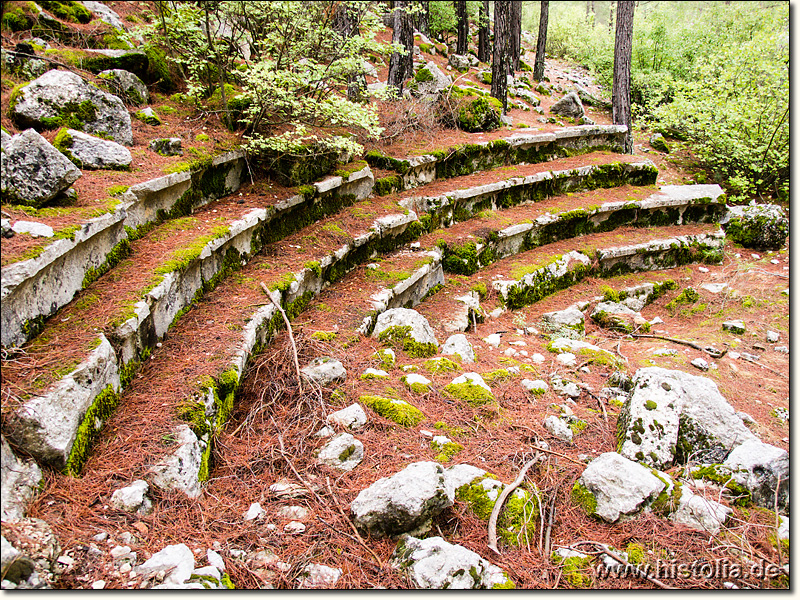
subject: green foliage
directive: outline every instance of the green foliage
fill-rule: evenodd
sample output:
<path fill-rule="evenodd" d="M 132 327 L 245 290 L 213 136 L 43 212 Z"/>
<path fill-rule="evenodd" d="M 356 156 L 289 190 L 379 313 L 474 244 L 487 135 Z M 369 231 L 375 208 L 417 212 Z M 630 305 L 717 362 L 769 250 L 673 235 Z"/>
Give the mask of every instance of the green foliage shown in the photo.
<path fill-rule="evenodd" d="M 419 409 L 408 403 L 402 400 L 393 399 L 370 395 L 360 396 L 359 402 L 372 409 L 377 413 L 391 420 L 400 425 L 407 427 L 414 427 L 424 419 L 424 415 Z"/>

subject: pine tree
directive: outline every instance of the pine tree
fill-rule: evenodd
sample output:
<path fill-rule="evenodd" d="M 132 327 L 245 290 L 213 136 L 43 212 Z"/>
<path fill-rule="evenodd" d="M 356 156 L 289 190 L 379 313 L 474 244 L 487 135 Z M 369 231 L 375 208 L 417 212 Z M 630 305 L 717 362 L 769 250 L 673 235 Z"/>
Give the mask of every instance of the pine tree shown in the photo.
<path fill-rule="evenodd" d="M 626 125 L 628 129 L 624 144 L 624 153 L 633 153 L 633 141 L 631 127 L 631 106 L 630 91 L 633 24 L 635 2 L 631 0 L 620 0 L 617 4 L 615 49 L 614 60 L 612 97 L 612 120 L 614 124 Z"/>

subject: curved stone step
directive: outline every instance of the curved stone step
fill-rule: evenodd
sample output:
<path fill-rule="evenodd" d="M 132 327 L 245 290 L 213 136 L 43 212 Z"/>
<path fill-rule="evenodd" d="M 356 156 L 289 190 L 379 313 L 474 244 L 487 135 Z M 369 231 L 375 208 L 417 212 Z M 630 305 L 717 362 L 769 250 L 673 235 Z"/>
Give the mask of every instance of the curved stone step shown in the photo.
<path fill-rule="evenodd" d="M 428 154 L 401 159 L 385 156 L 377 152 L 368 153 L 365 157 L 370 166 L 393 170 L 398 174 L 376 181 L 377 193 L 401 191 L 430 183 L 436 180 L 465 175 L 478 171 L 488 170 L 507 165 L 526 163 L 541 163 L 567 156 L 601 150 L 622 152 L 624 138 L 627 128 L 621 125 L 584 125 L 565 128 L 552 132 L 531 134 L 519 133 L 504 139 L 462 145 L 458 147 L 438 150 Z"/>

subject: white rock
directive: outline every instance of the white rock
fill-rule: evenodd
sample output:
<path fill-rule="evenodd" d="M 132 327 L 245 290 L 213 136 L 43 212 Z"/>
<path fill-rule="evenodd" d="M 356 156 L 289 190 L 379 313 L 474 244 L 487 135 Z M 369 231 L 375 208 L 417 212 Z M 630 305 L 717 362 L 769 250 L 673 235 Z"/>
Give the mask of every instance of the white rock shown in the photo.
<path fill-rule="evenodd" d="M 124 31 L 125 29 L 123 22 L 117 13 L 109 7 L 101 2 L 89 0 L 83 0 L 80 3 L 95 15 L 99 19 L 110 25 L 114 28 Z"/>
<path fill-rule="evenodd" d="M 607 522 L 614 523 L 622 517 L 636 513 L 649 501 L 656 498 L 666 485 L 647 468 L 614 452 L 607 452 L 599 456 L 588 465 L 578 481 L 594 495 L 597 504 L 596 514 Z"/>
<path fill-rule="evenodd" d="M 416 385 L 421 386 L 429 387 L 431 385 L 432 381 L 426 377 L 419 374 L 413 373 L 404 377 L 405 384 L 411 388 Z"/>
<path fill-rule="evenodd" d="M 707 283 L 700 286 L 704 290 L 711 292 L 709 293 L 717 294 L 728 288 L 728 285 L 725 283 Z"/>
<path fill-rule="evenodd" d="M 500 342 L 501 342 L 501 338 L 500 334 L 494 333 L 486 337 L 483 341 L 489 345 L 495 348 L 499 348 Z"/>
<path fill-rule="evenodd" d="M 457 384 L 468 383 L 484 388 L 488 392 L 492 393 L 491 389 L 485 381 L 480 374 L 473 372 L 469 372 L 455 378 L 451 383 L 457 385 Z"/>
<path fill-rule="evenodd" d="M 628 458 L 639 460 L 658 469 L 668 468 L 676 458 L 687 460 L 686 456 L 676 456 L 676 449 L 683 447 L 712 454 L 718 454 L 721 459 L 734 447 L 754 437 L 719 391 L 715 383 L 707 378 L 658 367 L 647 367 L 637 371 L 633 379 L 633 387 L 629 400 L 623 408 L 619 417 L 624 427 L 620 454 Z"/>
<path fill-rule="evenodd" d="M 768 343 L 777 343 L 780 339 L 780 334 L 776 332 L 769 330 L 768 330 L 766 334 L 766 339 Z"/>
<path fill-rule="evenodd" d="M 708 362 L 702 358 L 699 357 L 692 360 L 691 364 L 702 371 L 708 371 L 710 366 Z"/>
<path fill-rule="evenodd" d="M 77 162 L 82 169 L 127 169 L 132 161 L 132 156 L 129 150 L 116 142 L 99 138 L 80 131 L 68 129 L 67 133 L 71 141 L 68 151 Z"/>
<path fill-rule="evenodd" d="M 320 450 L 318 457 L 321 463 L 328 465 L 343 471 L 350 471 L 357 467 L 363 459 L 364 453 L 364 447 L 361 442 L 348 433 L 342 433 L 329 440 L 327 444 Z"/>
<path fill-rule="evenodd" d="M 168 572 L 161 585 L 174 586 L 185 583 L 189 578 L 195 567 L 194 553 L 184 544 L 180 544 L 167 546 L 142 564 L 136 567 L 137 574 L 148 574 L 161 571 Z"/>
<path fill-rule="evenodd" d="M 315 563 L 307 566 L 303 577 L 300 578 L 298 587 L 302 589 L 330 589 L 335 587 L 342 574 L 342 570 L 324 565 Z"/>
<path fill-rule="evenodd" d="M 789 347 L 785 346 L 776 346 L 774 350 L 777 352 L 784 354 L 789 354 Z"/>
<path fill-rule="evenodd" d="M 199 474 L 202 455 L 201 443 L 186 423 L 176 426 L 174 434 L 179 446 L 176 451 L 151 468 L 152 476 L 151 483 L 162 490 L 181 490 L 191 498 L 195 498 L 200 495 L 201 488 L 199 478 Z"/>
<path fill-rule="evenodd" d="M 775 499 L 775 490 L 779 477 L 782 484 L 778 493 L 778 508 L 788 507 L 789 497 L 789 455 L 785 450 L 765 443 L 755 438 L 751 438 L 738 445 L 722 464 L 732 470 L 734 479 L 751 492 L 753 502 L 762 507 L 774 509 Z"/>
<path fill-rule="evenodd" d="M 389 375 L 386 371 L 378 369 L 372 368 L 367 368 L 363 374 L 362 377 L 366 376 L 366 378 L 378 378 L 385 379 L 389 377 Z"/>
<path fill-rule="evenodd" d="M 81 171 L 34 129 L 28 129 L 22 133 L 12 136 L 9 142 L 3 144 L 2 160 L 0 160 L 0 192 L 11 201 L 21 204 L 37 206 L 47 203 L 66 191 L 81 175 Z M 37 234 L 52 238 L 52 228 L 43 225 L 37 229 Z M 51 232 L 46 236 L 47 228 Z"/>
<path fill-rule="evenodd" d="M 351 509 L 357 526 L 375 536 L 395 535 L 411 531 L 423 525 L 446 508 L 452 505 L 454 500 L 454 491 L 446 485 L 445 471 L 440 464 L 432 462 L 417 462 L 411 464 L 401 471 L 391 476 L 380 479 L 364 490 L 351 502 Z"/>
<path fill-rule="evenodd" d="M 419 344 L 435 344 L 438 348 L 438 342 L 433 330 L 425 317 L 416 311 L 411 309 L 401 308 L 394 308 L 381 313 L 378 317 L 372 335 L 375 338 L 379 338 L 381 333 L 390 328 L 397 327 L 410 327 L 409 335 L 412 340 Z"/>
<path fill-rule="evenodd" d="M 573 434 L 571 429 L 567 423 L 561 419 L 553 415 L 550 415 L 545 419 L 544 424 L 545 429 L 561 440 L 565 442 L 571 443 L 573 438 Z"/>
<path fill-rule="evenodd" d="M 709 271 L 709 269 L 704 267 L 698 267 L 698 271 L 702 273 L 708 273 Z"/>
<path fill-rule="evenodd" d="M 652 325 L 655 325 L 664 323 L 663 319 L 659 318 L 661 317 L 656 316 L 656 317 L 652 319 L 649 323 Z"/>
<path fill-rule="evenodd" d="M 453 465 L 445 470 L 445 483 L 448 490 L 448 495 L 454 496 L 456 491 L 462 486 L 470 484 L 477 479 L 486 475 L 486 470 L 464 463 L 463 464 Z"/>
<path fill-rule="evenodd" d="M 13 453 L 4 436 L 0 436 L 0 499 L 0 514 L 3 522 L 16 521 L 24 518 L 28 505 L 33 499 L 42 481 L 42 475 L 41 470 L 34 460 L 22 460 Z"/>
<path fill-rule="evenodd" d="M 149 486 L 145 480 L 136 480 L 129 486 L 115 490 L 111 496 L 110 503 L 113 507 L 123 511 L 143 515 L 149 514 L 152 509 L 152 503 L 146 495 L 149 490 Z"/>
<path fill-rule="evenodd" d="M 442 348 L 441 354 L 446 355 L 457 355 L 461 357 L 462 363 L 467 364 L 475 362 L 475 356 L 473 348 L 464 334 L 454 334 L 448 338 Z"/>
<path fill-rule="evenodd" d="M 278 516 L 282 518 L 301 521 L 307 518 L 309 514 L 309 510 L 302 506 L 295 505 L 291 506 L 285 506 L 278 509 Z"/>
<path fill-rule="evenodd" d="M 508 357 L 511 357 L 516 356 L 520 353 L 518 351 L 511 347 L 510 347 L 505 350 L 503 354 Z"/>
<path fill-rule="evenodd" d="M 560 364 L 567 367 L 575 367 L 577 364 L 577 358 L 574 354 L 570 353 L 561 353 L 556 356 L 556 361 Z"/>
<path fill-rule="evenodd" d="M 340 361 L 327 357 L 318 357 L 301 370 L 302 374 L 311 381 L 321 386 L 324 386 L 339 380 L 344 380 L 346 377 L 346 371 Z"/>
<path fill-rule="evenodd" d="M 732 514 L 732 509 L 724 506 L 715 501 L 693 493 L 687 486 L 682 486 L 680 499 L 677 510 L 669 516 L 673 522 L 684 525 L 699 531 L 709 532 L 713 535 L 717 535 L 730 514 Z"/>
<path fill-rule="evenodd" d="M 780 524 L 778 528 L 778 538 L 782 540 L 788 540 L 790 535 L 789 518 L 790 517 L 781 515 L 780 517 Z"/>
<path fill-rule="evenodd" d="M 216 568 L 220 573 L 226 572 L 226 569 L 224 561 L 220 554 L 215 551 L 211 549 L 208 549 L 206 554 L 209 565 Z"/>
<path fill-rule="evenodd" d="M 528 391 L 536 395 L 541 395 L 545 393 L 550 389 L 546 382 L 540 379 L 536 380 L 524 379 L 521 382 L 522 387 Z"/>
<path fill-rule="evenodd" d="M 539 353 L 533 353 L 530 358 L 531 362 L 536 364 L 540 364 L 544 363 L 545 359 L 544 355 L 543 355 Z"/>
<path fill-rule="evenodd" d="M 484 559 L 476 553 L 461 546 L 450 544 L 439 536 L 422 539 L 404 535 L 393 554 L 392 566 L 407 572 L 412 584 L 419 589 L 491 589 L 495 586 L 509 585 L 509 579 L 500 568 Z"/>
<path fill-rule="evenodd" d="M 21 220 L 15 222 L 13 226 L 11 227 L 12 231 L 18 234 L 28 234 L 34 237 L 42 237 L 51 238 L 54 234 L 53 228 L 45 224 L 34 222 Z"/>
<path fill-rule="evenodd" d="M 306 526 L 302 523 L 298 521 L 292 521 L 284 526 L 283 531 L 288 534 L 295 535 L 304 533 L 306 530 Z"/>
<path fill-rule="evenodd" d="M 333 413 L 327 417 L 326 421 L 331 424 L 350 430 L 357 430 L 363 427 L 368 421 L 367 415 L 362 406 L 354 402 L 354 404 Z"/>
<path fill-rule="evenodd" d="M 560 311 L 544 313 L 541 318 L 544 326 L 550 330 L 553 331 L 566 327 L 583 333 L 585 326 L 585 318 L 583 313 L 575 307 L 570 307 Z"/>
<path fill-rule="evenodd" d="M 256 502 L 251 504 L 244 516 L 244 521 L 258 520 L 263 519 L 266 515 L 266 511 L 261 507 L 260 503 Z"/>

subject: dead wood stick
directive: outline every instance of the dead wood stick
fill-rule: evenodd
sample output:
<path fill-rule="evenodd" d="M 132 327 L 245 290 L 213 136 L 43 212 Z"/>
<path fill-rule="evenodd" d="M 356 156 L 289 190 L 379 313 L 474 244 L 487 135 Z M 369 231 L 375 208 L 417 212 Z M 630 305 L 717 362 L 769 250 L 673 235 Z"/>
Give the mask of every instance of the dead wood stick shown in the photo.
<path fill-rule="evenodd" d="M 788 379 L 788 376 L 761 363 L 757 361 L 749 359 L 743 356 L 741 358 L 749 363 L 754 364 L 784 378 Z"/>
<path fill-rule="evenodd" d="M 727 349 L 720 352 L 710 347 L 705 348 L 693 342 L 684 340 L 651 334 L 629 334 L 635 338 L 654 338 L 688 346 L 707 353 L 714 358 L 721 358 L 727 353 Z"/>
<path fill-rule="evenodd" d="M 567 548 L 575 550 L 574 546 L 585 544 L 590 544 L 600 549 L 600 553 L 604 553 L 621 564 L 627 569 L 632 569 L 634 573 L 638 576 L 646 579 L 652 583 L 663 589 L 678 589 L 667 585 L 642 570 L 637 566 L 630 563 L 621 556 L 614 552 L 606 545 L 599 542 L 591 541 L 581 541 L 566 547 Z"/>
<path fill-rule="evenodd" d="M 618 340 L 616 348 L 616 353 L 624 360 L 627 365 L 629 362 L 626 356 L 624 356 L 621 352 L 621 340 Z"/>
<path fill-rule="evenodd" d="M 783 566 L 781 543 L 780 534 L 779 536 L 780 518 L 778 512 L 778 502 L 780 485 L 781 479 L 780 474 L 778 474 L 776 483 L 774 504 L 775 524 L 775 533 L 777 545 L 778 559 L 779 566 Z"/>
<path fill-rule="evenodd" d="M 574 463 L 583 467 L 588 466 L 584 462 L 574 459 L 566 455 L 552 450 L 546 449 L 540 447 L 536 447 L 536 452 L 542 452 L 562 458 Z M 530 431 L 535 431 L 529 427 L 518 425 L 512 425 L 512 427 L 517 428 L 521 428 L 526 429 Z"/>
<path fill-rule="evenodd" d="M 292 347 L 298 382 L 299 391 L 302 395 L 302 378 L 299 365 L 298 355 L 292 328 L 289 320 L 284 310 L 280 305 L 273 297 L 271 292 L 263 282 L 260 282 L 261 287 L 267 296 L 282 316 L 286 326 L 290 339 Z"/>
<path fill-rule="evenodd" d="M 505 487 L 495 503 L 488 525 L 488 547 L 497 554 L 501 554 L 497 546 L 497 538 L 496 529 L 498 517 L 504 503 L 507 498 L 523 481 L 527 472 L 540 458 L 540 454 L 537 452 L 536 456 L 524 465 L 514 482 Z"/>
<path fill-rule="evenodd" d="M 601 410 L 607 427 L 609 425 L 607 413 L 603 403 L 600 397 L 596 395 L 592 392 L 587 389 L 584 390 L 585 392 L 596 400 Z"/>
<path fill-rule="evenodd" d="M 550 556 L 551 536 L 552 527 L 554 522 L 555 506 L 556 495 L 554 492 L 550 504 L 548 519 L 548 523 L 545 537 L 544 550 L 544 556 Z"/>

